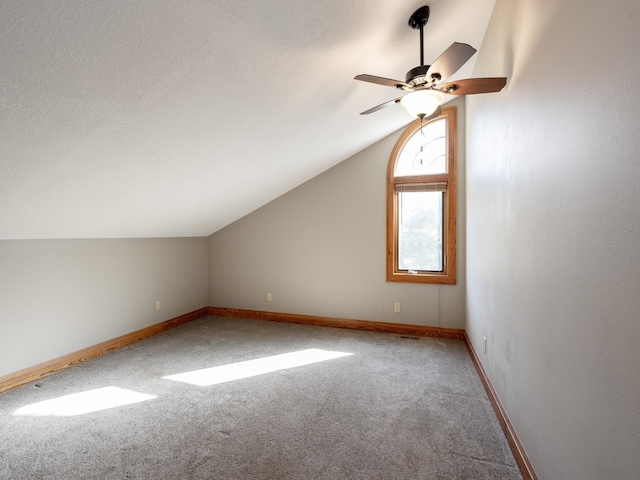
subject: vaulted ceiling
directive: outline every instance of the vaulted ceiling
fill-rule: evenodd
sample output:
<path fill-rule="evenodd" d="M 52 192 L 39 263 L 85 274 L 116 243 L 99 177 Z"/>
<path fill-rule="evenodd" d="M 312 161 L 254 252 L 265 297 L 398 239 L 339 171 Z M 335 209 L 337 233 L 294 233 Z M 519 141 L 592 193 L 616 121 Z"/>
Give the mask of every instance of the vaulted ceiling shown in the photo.
<path fill-rule="evenodd" d="M 419 64 L 419 35 L 406 25 L 409 16 L 424 3 L 431 6 L 431 17 L 425 31 L 425 63 L 430 63 L 454 41 L 465 42 L 479 49 L 496 0 L 355 0 L 346 2 L 342 0 L 117 0 L 4 0 L 0 7 L 0 239 L 207 236 L 404 126 L 412 119 L 398 105 L 364 117 L 358 113 L 396 96 L 394 89 L 353 81 L 355 75 L 365 73 L 402 79 L 405 72 Z M 473 58 L 456 77 L 471 75 Z"/>

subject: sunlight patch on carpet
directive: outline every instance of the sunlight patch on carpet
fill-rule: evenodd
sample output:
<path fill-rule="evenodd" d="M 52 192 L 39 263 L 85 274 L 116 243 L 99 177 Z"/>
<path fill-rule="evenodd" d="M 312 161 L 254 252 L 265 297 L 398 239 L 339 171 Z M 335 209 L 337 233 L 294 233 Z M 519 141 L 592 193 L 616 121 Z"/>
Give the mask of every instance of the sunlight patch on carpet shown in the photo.
<path fill-rule="evenodd" d="M 267 357 L 188 372 L 162 377 L 167 379 L 202 386 L 208 386 L 242 379 L 282 370 L 311 364 L 352 355 L 352 353 L 330 351 L 319 349 L 308 349 L 300 351 Z"/>
<path fill-rule="evenodd" d="M 14 415 L 19 416 L 75 416 L 141 402 L 156 398 L 156 396 L 141 393 L 112 386 L 106 387 L 63 396 L 27 405 L 19 408 L 14 411 Z"/>

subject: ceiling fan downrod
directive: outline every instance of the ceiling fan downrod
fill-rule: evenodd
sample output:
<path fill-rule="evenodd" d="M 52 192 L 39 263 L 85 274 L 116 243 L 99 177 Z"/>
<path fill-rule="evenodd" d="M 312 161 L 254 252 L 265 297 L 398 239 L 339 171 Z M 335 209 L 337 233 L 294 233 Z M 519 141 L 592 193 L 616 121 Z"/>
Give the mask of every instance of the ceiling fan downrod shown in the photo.
<path fill-rule="evenodd" d="M 424 64 L 424 27 L 429 20 L 430 10 L 429 6 L 425 5 L 414 12 L 409 19 L 408 24 L 411 28 L 419 30 L 420 34 L 420 65 L 407 72 L 405 82 L 414 86 L 416 86 L 426 82 L 425 76 L 428 70 L 429 66 Z"/>
<path fill-rule="evenodd" d="M 424 27 L 427 23 L 429 19 L 430 11 L 429 6 L 425 6 L 421 7 L 413 13 L 408 22 L 408 25 L 412 28 L 419 29 L 420 35 L 420 66 L 424 65 Z"/>

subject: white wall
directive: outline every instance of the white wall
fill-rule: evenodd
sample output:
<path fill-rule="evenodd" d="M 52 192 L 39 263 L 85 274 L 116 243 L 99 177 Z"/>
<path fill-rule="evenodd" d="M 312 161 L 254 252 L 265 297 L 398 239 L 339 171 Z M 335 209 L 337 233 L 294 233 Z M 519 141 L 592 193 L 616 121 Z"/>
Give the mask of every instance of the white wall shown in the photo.
<path fill-rule="evenodd" d="M 503 93 L 467 98 L 467 288 L 468 316 L 466 327 L 477 352 L 482 352 L 482 336 L 488 337 L 488 353 L 479 355 L 541 479 L 638 479 L 640 463 L 640 187 L 640 5 L 637 0 L 583 1 L 498 0 L 473 76 L 507 75 L 510 81 Z"/>
<path fill-rule="evenodd" d="M 366 320 L 460 328 L 464 326 L 464 273 L 465 257 L 464 234 L 464 101 L 460 99 L 456 102 L 460 127 L 458 154 L 460 176 L 458 222 L 458 286 L 417 285 L 386 282 L 385 265 L 385 199 L 386 172 L 389 156 L 400 132 L 395 133 L 222 230 L 210 236 L 210 305 L 217 306 Z M 401 302 L 401 313 L 394 313 L 393 302 Z M 273 302 L 266 302 L 266 292 L 272 293 Z"/>
<path fill-rule="evenodd" d="M 208 247 L 206 238 L 174 239 L 0 241 L 0 376 L 8 374 L 189 312 L 208 305 Z M 155 302 L 159 298 L 162 302 L 162 309 L 156 313 Z"/>

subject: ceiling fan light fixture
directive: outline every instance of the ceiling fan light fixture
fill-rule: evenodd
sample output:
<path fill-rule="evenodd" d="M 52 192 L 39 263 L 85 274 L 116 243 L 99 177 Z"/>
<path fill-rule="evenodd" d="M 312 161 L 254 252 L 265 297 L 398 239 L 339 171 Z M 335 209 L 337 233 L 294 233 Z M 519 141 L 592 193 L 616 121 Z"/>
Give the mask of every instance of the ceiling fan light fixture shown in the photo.
<path fill-rule="evenodd" d="M 441 105 L 444 100 L 444 94 L 436 90 L 427 89 L 412 92 L 404 96 L 400 101 L 401 104 L 409 114 L 416 117 L 427 116 L 431 115 Z"/>
<path fill-rule="evenodd" d="M 366 115 L 399 103 L 412 115 L 422 119 L 431 115 L 438 116 L 437 110 L 444 100 L 444 94 L 460 96 L 474 94 L 479 94 L 499 92 L 506 84 L 507 77 L 469 78 L 443 84 L 441 82 L 451 77 L 476 53 L 476 49 L 465 43 L 454 42 L 430 65 L 426 65 L 424 61 L 424 28 L 428 21 L 430 13 L 430 7 L 425 5 L 414 12 L 409 21 L 409 27 L 419 30 L 420 36 L 420 65 L 408 71 L 403 81 L 366 74 L 356 75 L 356 80 L 377 84 L 411 92 L 404 96 L 388 101 L 362 112 L 361 115 Z"/>

